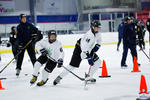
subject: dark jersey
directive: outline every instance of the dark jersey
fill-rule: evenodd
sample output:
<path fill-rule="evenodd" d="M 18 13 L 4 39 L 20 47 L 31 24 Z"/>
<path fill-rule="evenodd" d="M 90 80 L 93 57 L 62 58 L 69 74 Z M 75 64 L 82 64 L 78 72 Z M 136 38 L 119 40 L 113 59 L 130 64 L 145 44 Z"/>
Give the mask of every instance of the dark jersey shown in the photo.
<path fill-rule="evenodd" d="M 29 23 L 28 22 L 24 23 L 21 22 L 17 27 L 17 29 L 18 35 L 17 33 L 18 38 L 16 39 L 18 39 L 18 43 L 19 45 L 22 44 L 24 45 L 29 42 L 32 38 L 32 34 L 38 33 L 38 29 L 33 25 Z"/>
<path fill-rule="evenodd" d="M 13 45 L 15 45 L 17 41 L 17 35 L 13 32 L 11 32 L 10 35 L 9 42 Z"/>

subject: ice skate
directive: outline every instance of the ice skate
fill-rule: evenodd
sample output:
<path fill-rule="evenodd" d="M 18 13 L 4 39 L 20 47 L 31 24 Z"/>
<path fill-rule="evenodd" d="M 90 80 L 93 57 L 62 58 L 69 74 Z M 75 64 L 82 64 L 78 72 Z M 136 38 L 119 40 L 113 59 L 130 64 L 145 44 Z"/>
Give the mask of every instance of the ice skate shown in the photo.
<path fill-rule="evenodd" d="M 16 76 L 19 77 L 21 69 L 20 71 L 20 69 L 16 69 Z"/>
<path fill-rule="evenodd" d="M 60 81 L 62 78 L 59 76 L 54 80 L 53 85 L 56 85 L 61 82 Z"/>
<path fill-rule="evenodd" d="M 35 83 L 37 80 L 37 76 L 34 76 L 34 74 L 30 82 L 31 85 Z"/>
<path fill-rule="evenodd" d="M 43 80 L 37 83 L 37 86 L 42 86 L 46 84 L 48 80 L 48 79 L 45 81 L 43 81 Z"/>

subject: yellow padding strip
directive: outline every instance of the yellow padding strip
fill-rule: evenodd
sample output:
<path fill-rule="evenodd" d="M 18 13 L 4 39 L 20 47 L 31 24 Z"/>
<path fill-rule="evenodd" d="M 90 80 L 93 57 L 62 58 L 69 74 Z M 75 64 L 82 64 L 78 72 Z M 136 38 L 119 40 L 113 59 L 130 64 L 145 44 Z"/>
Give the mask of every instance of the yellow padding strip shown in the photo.
<path fill-rule="evenodd" d="M 0 53 L 11 53 L 13 51 L 11 50 L 0 50 Z"/>
<path fill-rule="evenodd" d="M 0 53 L 12 53 L 12 50 L 0 50 Z M 117 42 L 113 42 L 109 43 L 102 43 L 102 45 L 110 45 L 117 44 Z M 72 48 L 76 46 L 74 45 L 70 45 L 66 46 L 63 46 L 63 48 Z M 150 41 L 145 41 L 147 43 Z"/>

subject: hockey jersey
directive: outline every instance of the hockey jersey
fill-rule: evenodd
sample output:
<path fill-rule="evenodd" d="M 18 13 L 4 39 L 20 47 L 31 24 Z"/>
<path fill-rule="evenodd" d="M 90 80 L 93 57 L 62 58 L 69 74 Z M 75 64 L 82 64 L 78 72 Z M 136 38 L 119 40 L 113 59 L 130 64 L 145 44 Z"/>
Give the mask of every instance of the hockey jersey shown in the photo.
<path fill-rule="evenodd" d="M 63 51 L 61 41 L 60 43 L 57 39 L 55 42 L 51 43 L 48 42 L 48 39 L 44 40 L 43 38 L 42 40 L 38 42 L 36 46 L 38 51 L 39 51 L 44 48 L 48 51 L 48 55 L 52 61 L 53 60 L 58 61 L 58 59 L 62 58 L 63 60 L 64 56 L 64 52 Z"/>
<path fill-rule="evenodd" d="M 94 35 L 91 31 L 90 29 L 81 39 L 80 45 L 81 47 L 82 53 L 81 54 L 81 58 L 84 59 L 86 58 L 86 54 L 84 53 L 89 52 L 89 54 L 94 47 L 95 45 L 95 43 L 101 45 L 101 33 L 97 33 Z"/>

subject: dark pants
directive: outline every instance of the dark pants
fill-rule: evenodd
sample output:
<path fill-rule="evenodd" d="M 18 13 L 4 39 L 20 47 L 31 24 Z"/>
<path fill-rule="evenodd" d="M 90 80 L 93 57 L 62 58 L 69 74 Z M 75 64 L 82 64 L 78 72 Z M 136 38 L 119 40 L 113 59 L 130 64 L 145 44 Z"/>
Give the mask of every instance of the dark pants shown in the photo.
<path fill-rule="evenodd" d="M 17 53 L 17 45 L 12 45 L 12 52 L 16 60 L 17 60 L 17 55 L 16 57 Z"/>
<path fill-rule="evenodd" d="M 121 44 L 122 37 L 118 37 L 118 42 L 117 47 L 119 50 L 120 42 Z"/>
<path fill-rule="evenodd" d="M 30 58 L 33 65 L 34 66 L 35 61 L 36 63 L 36 58 L 34 49 L 32 45 L 33 44 L 29 44 L 26 49 L 27 49 L 28 54 Z M 17 65 L 16 69 L 20 69 L 21 71 L 21 68 L 24 56 L 25 50 L 21 50 L 23 51 L 18 55 L 17 64 Z"/>
<path fill-rule="evenodd" d="M 82 53 L 80 45 L 80 40 L 78 41 L 77 42 L 75 46 L 75 49 L 74 49 L 72 57 L 70 63 L 71 66 L 79 68 L 81 61 L 82 61 L 81 56 L 81 51 Z M 94 62 L 98 60 L 99 59 L 98 55 L 94 52 L 91 52 L 90 55 L 94 61 Z"/>
<path fill-rule="evenodd" d="M 42 55 L 36 60 L 40 63 L 43 64 L 47 63 L 46 64 L 44 69 L 48 72 L 51 73 L 53 71 L 57 64 L 57 62 L 55 62 L 49 59 L 47 59 L 49 58 L 45 55 L 46 56 Z"/>
<path fill-rule="evenodd" d="M 128 49 L 130 49 L 133 60 L 135 56 L 137 59 L 137 54 L 136 45 L 128 44 L 124 45 L 126 44 L 123 44 L 123 53 L 121 62 L 121 66 L 125 65 L 126 64 L 126 60 L 128 52 Z"/>

